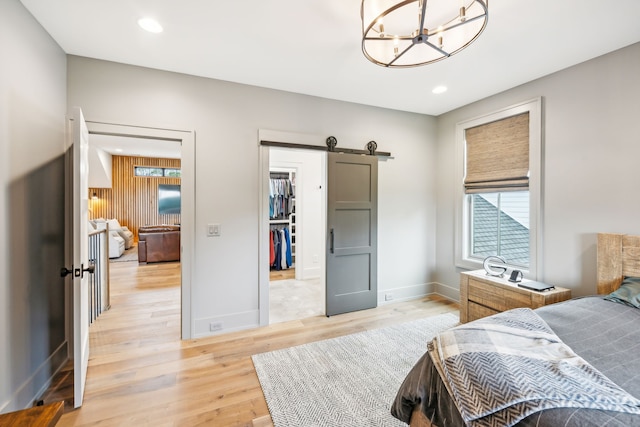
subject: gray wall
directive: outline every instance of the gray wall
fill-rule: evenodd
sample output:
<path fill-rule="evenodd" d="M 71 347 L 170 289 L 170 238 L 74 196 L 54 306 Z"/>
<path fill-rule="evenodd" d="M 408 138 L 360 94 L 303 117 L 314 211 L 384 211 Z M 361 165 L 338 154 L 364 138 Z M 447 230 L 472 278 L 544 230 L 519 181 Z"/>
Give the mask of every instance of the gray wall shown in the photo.
<path fill-rule="evenodd" d="M 436 123 L 433 117 L 359 105 L 232 83 L 78 57 L 70 56 L 68 62 L 68 106 L 81 106 L 87 120 L 196 131 L 195 255 L 192 293 L 195 336 L 209 334 L 208 324 L 213 321 L 223 323 L 223 331 L 258 326 L 258 219 L 259 160 L 258 129 L 265 129 L 304 134 L 336 136 L 341 147 L 363 148 L 368 141 L 376 140 L 380 151 L 390 151 L 395 158 L 381 162 L 379 173 L 379 294 L 392 289 L 396 298 L 417 296 L 430 292 L 435 262 L 435 199 Z M 223 236 L 213 239 L 206 236 L 206 223 L 221 223 Z"/>
<path fill-rule="evenodd" d="M 640 156 L 640 91 L 640 43 L 631 46 L 539 79 L 438 117 L 437 269 L 440 292 L 457 297 L 459 286 L 458 270 L 454 267 L 455 193 L 459 183 L 455 174 L 455 123 L 540 96 L 544 99 L 543 115 L 544 127 L 543 252 L 543 277 L 537 278 L 559 286 L 571 288 L 574 296 L 596 293 L 596 233 L 601 232 L 640 234 L 639 212 L 640 208 L 638 165 Z"/>
<path fill-rule="evenodd" d="M 45 360 L 63 346 L 62 289 L 52 276 L 61 262 L 61 173 L 64 138 L 64 116 L 69 106 L 81 106 L 88 120 L 196 131 L 196 165 L 195 248 L 193 293 L 195 334 L 206 334 L 208 321 L 225 319 L 225 329 L 253 327 L 257 324 L 258 296 L 258 129 L 336 136 L 341 146 L 361 149 L 368 140 L 376 140 L 381 150 L 392 152 L 394 158 L 380 163 L 379 254 L 379 285 L 381 293 L 391 292 L 398 298 L 428 293 L 437 279 L 442 293 L 457 297 L 459 271 L 454 267 L 455 169 L 454 123 L 542 95 L 545 103 L 544 252 L 544 280 L 573 289 L 576 295 L 595 292 L 595 233 L 602 231 L 640 233 L 635 164 L 640 155 L 639 132 L 640 100 L 640 45 L 634 45 L 435 118 L 77 57 L 67 57 L 16 0 L 0 2 L 0 55 L 7 60 L 0 69 L 0 175 L 1 179 L 0 224 L 4 238 L 0 242 L 0 363 L 0 411 L 28 406 L 42 380 L 56 368 Z M 222 223 L 223 237 L 206 239 L 206 223 Z M 37 212 L 56 212 L 45 217 Z"/>
<path fill-rule="evenodd" d="M 0 212 L 0 292 L 0 413 L 30 406 L 50 377 L 66 358 L 64 306 L 64 284 L 59 275 L 64 259 L 64 142 L 66 99 L 66 55 L 17 0 L 3 0 L 0 4 L 0 55 L 3 59 L 0 71 Z"/>

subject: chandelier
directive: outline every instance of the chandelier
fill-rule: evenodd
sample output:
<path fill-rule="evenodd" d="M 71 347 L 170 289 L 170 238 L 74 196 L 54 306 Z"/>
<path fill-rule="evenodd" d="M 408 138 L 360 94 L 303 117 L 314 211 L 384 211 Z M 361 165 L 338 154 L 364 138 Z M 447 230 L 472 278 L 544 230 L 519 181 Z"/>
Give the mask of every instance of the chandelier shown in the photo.
<path fill-rule="evenodd" d="M 488 0 L 362 0 L 361 7 L 362 31 L 362 48 L 364 55 L 372 62 L 383 67 L 409 67 L 429 64 L 446 58 L 464 49 L 480 35 L 486 26 L 488 18 Z"/>

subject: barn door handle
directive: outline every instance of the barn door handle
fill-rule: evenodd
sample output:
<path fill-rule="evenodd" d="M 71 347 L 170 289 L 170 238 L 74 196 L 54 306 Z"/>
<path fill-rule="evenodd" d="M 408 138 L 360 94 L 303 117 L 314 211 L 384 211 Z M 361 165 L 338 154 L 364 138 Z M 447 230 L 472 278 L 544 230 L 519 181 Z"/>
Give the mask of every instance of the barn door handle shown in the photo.
<path fill-rule="evenodd" d="M 330 253 L 334 254 L 334 230 L 333 227 L 330 231 Z"/>

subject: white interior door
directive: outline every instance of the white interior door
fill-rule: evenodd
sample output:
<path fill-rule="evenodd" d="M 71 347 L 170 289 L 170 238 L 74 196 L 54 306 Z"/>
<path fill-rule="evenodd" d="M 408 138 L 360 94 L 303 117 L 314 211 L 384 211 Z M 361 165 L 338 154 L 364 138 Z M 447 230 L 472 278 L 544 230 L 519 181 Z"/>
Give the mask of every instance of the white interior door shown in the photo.
<path fill-rule="evenodd" d="M 71 178 L 70 188 L 72 196 L 72 213 L 71 240 L 73 257 L 72 276 L 73 320 L 74 391 L 74 405 L 77 409 L 82 405 L 88 365 L 89 351 L 89 286 L 86 272 L 89 267 L 88 244 L 88 130 L 81 109 L 75 106 L 72 116 L 70 130 L 72 138 L 72 146 L 70 150 L 72 159 L 70 172 Z"/>

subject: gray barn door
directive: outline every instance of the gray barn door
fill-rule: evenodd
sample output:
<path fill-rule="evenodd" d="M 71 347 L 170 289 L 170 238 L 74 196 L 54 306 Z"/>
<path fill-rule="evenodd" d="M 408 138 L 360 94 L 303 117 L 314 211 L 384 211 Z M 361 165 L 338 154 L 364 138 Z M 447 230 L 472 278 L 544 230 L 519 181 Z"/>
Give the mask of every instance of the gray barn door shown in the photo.
<path fill-rule="evenodd" d="M 329 152 L 328 157 L 327 228 L 326 285 L 326 316 L 377 307 L 377 170 L 378 162 L 377 157 Z"/>

